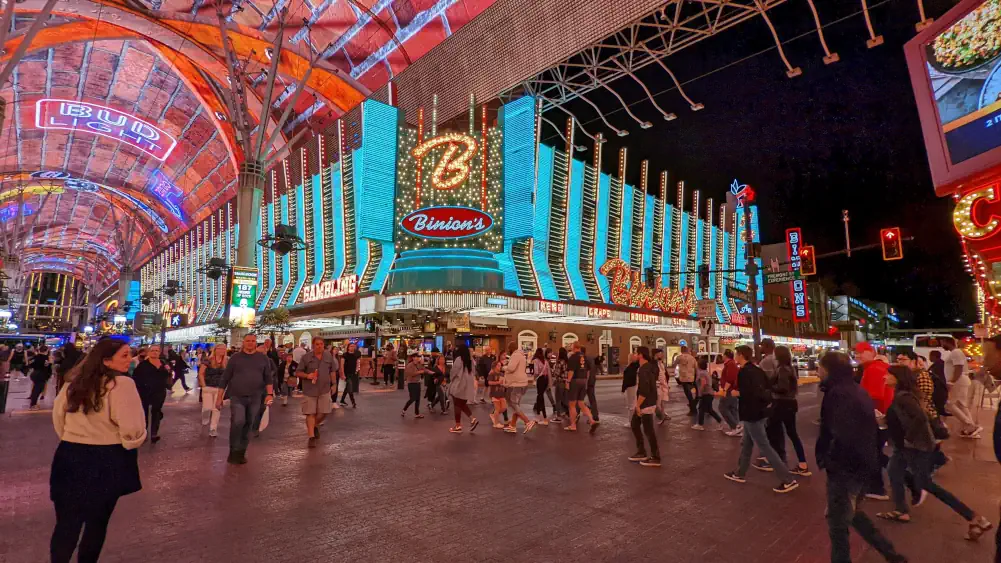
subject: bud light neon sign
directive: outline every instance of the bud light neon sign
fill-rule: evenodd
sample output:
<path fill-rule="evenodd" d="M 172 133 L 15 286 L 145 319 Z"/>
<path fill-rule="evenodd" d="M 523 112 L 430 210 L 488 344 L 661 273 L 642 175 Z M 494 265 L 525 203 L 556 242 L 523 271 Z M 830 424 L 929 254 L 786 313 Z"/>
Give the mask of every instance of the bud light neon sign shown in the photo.
<path fill-rule="evenodd" d="M 460 239 L 479 235 L 489 230 L 493 224 L 492 216 L 480 210 L 468 207 L 456 206 L 441 206 L 424 208 L 414 211 L 407 215 L 401 220 L 400 225 L 405 231 L 414 236 L 428 239 L 445 240 Z"/>
<path fill-rule="evenodd" d="M 92 133 L 126 143 L 161 161 L 165 160 L 176 146 L 176 139 L 165 131 L 132 115 L 110 108 L 86 102 L 57 99 L 41 99 L 36 102 L 35 126 L 42 129 L 58 129 Z"/>

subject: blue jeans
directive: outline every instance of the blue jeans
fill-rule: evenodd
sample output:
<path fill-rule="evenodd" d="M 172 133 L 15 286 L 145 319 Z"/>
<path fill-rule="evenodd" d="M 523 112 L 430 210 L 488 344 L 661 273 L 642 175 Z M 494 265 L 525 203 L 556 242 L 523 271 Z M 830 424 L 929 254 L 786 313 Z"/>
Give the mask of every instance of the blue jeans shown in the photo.
<path fill-rule="evenodd" d="M 881 534 L 872 521 L 859 507 L 862 497 L 862 483 L 847 476 L 832 476 L 829 473 L 827 485 L 827 518 L 831 549 L 831 563 L 851 563 L 849 535 L 849 526 L 853 527 L 859 535 L 888 561 L 895 562 L 902 560 L 902 556 L 896 552 L 893 544 Z"/>
<path fill-rule="evenodd" d="M 726 396 L 721 398 L 718 405 L 720 413 L 731 429 L 735 429 L 738 425 L 739 421 L 738 414 L 738 405 L 739 399 L 736 397 Z"/>
<path fill-rule="evenodd" d="M 246 452 L 249 442 L 249 434 L 251 429 L 258 417 L 263 403 L 261 394 L 251 396 L 230 396 L 230 402 L 231 415 L 230 446 L 230 452 Z"/>
<path fill-rule="evenodd" d="M 926 490 L 963 517 L 967 521 L 973 520 L 974 514 L 970 508 L 949 492 L 933 481 L 930 474 L 934 452 L 926 452 L 908 448 L 895 451 L 890 460 L 888 469 L 892 493 L 896 510 L 902 513 L 908 513 L 909 509 L 905 491 L 905 479 L 909 469 L 913 477 L 916 491 Z"/>
<path fill-rule="evenodd" d="M 749 468 L 754 446 L 757 445 L 759 451 L 768 461 L 773 468 L 781 483 L 791 482 L 793 478 L 786 465 L 771 446 L 768 441 L 765 428 L 766 420 L 762 419 L 757 421 L 742 421 L 744 428 L 744 434 L 742 440 L 737 475 L 741 477 L 745 476 Z"/>

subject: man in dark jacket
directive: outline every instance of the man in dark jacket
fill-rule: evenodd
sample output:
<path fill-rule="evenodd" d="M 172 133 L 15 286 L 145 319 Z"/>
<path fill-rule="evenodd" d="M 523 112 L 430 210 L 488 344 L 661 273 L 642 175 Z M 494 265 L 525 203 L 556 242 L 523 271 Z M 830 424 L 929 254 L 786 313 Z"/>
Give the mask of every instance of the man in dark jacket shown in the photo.
<path fill-rule="evenodd" d="M 740 483 L 746 482 L 745 477 L 750 464 L 755 444 L 779 477 L 779 485 L 772 490 L 778 493 L 790 492 L 798 487 L 798 483 L 792 476 L 788 469 L 768 442 L 765 425 L 772 397 L 767 374 L 752 362 L 753 352 L 749 346 L 737 346 L 736 351 L 736 361 L 740 369 L 738 373 L 738 388 L 740 393 L 738 407 L 738 414 L 744 429 L 740 456 L 737 470 L 724 474 L 725 478 Z"/>
<path fill-rule="evenodd" d="M 863 485 L 879 466 L 876 451 L 878 427 L 875 419 L 873 402 L 867 393 L 854 382 L 852 366 L 847 356 L 841 353 L 829 352 L 821 359 L 819 370 L 823 382 L 824 392 L 821 408 L 821 426 L 816 448 L 817 466 L 827 471 L 827 517 L 831 547 L 831 563 L 850 563 L 849 524 L 890 563 L 906 563 L 907 559 L 895 551 L 894 547 L 876 528 L 872 521 L 859 507 L 863 497 Z"/>

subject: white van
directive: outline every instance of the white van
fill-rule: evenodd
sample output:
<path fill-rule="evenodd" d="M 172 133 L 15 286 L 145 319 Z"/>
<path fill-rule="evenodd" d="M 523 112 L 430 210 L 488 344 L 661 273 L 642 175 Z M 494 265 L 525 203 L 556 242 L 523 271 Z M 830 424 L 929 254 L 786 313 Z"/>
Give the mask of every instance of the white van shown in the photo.
<path fill-rule="evenodd" d="M 913 337 L 913 343 L 912 350 L 919 356 L 923 356 L 930 364 L 930 351 L 937 350 L 944 356 L 946 352 L 941 345 L 941 339 L 946 338 L 955 338 L 949 334 L 918 334 Z"/>

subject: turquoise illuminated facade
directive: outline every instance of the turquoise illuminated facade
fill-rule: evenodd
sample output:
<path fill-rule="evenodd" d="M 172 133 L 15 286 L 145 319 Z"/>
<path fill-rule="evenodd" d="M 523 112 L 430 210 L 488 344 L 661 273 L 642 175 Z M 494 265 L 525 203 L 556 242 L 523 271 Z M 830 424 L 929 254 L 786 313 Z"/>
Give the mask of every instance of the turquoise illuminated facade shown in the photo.
<path fill-rule="evenodd" d="M 497 218 L 493 228 L 466 245 L 459 241 L 442 244 L 401 235 L 399 218 L 419 207 L 455 205 L 456 194 L 415 192 L 410 150 L 418 143 L 418 127 L 422 127 L 423 139 L 432 138 L 433 124 L 416 125 L 396 108 L 370 100 L 343 116 L 325 132 L 313 137 L 269 171 L 261 211 L 261 232 L 273 234 L 277 224 L 293 224 L 306 248 L 282 257 L 259 246 L 256 250 L 259 277 L 258 310 L 288 307 L 295 313 L 308 286 L 350 275 L 358 276 L 359 292 L 390 294 L 435 290 L 506 294 L 539 299 L 600 305 L 610 303 L 610 282 L 599 270 L 608 260 L 621 259 L 635 271 L 651 273 L 672 289 L 698 291 L 717 301 L 719 322 L 743 306 L 727 294 L 731 280 L 743 286 L 743 274 L 712 273 L 708 287 L 697 287 L 699 277 L 689 273 L 705 262 L 713 269 L 732 269 L 742 265 L 746 250 L 734 232 L 745 211 L 715 206 L 679 183 L 669 184 L 667 172 L 649 171 L 649 163 L 640 163 L 642 174 L 639 186 L 625 183 L 627 152 L 619 151 L 617 173 L 606 173 L 600 144 L 596 144 L 586 161 L 575 158 L 568 146 L 554 147 L 538 143 L 537 100 L 526 97 L 487 112 L 461 133 L 487 142 L 486 164 L 482 152 L 471 159 L 469 179 L 462 185 L 468 205 Z M 142 291 L 159 290 L 167 279 L 179 279 L 195 301 L 195 323 L 211 322 L 222 315 L 224 286 L 192 272 L 216 256 L 234 264 L 236 235 L 235 201 L 229 201 L 141 268 Z M 667 196 L 675 186 L 677 197 L 670 203 Z M 756 213 L 751 226 L 757 235 Z M 437 135 L 454 131 L 444 127 Z"/>

